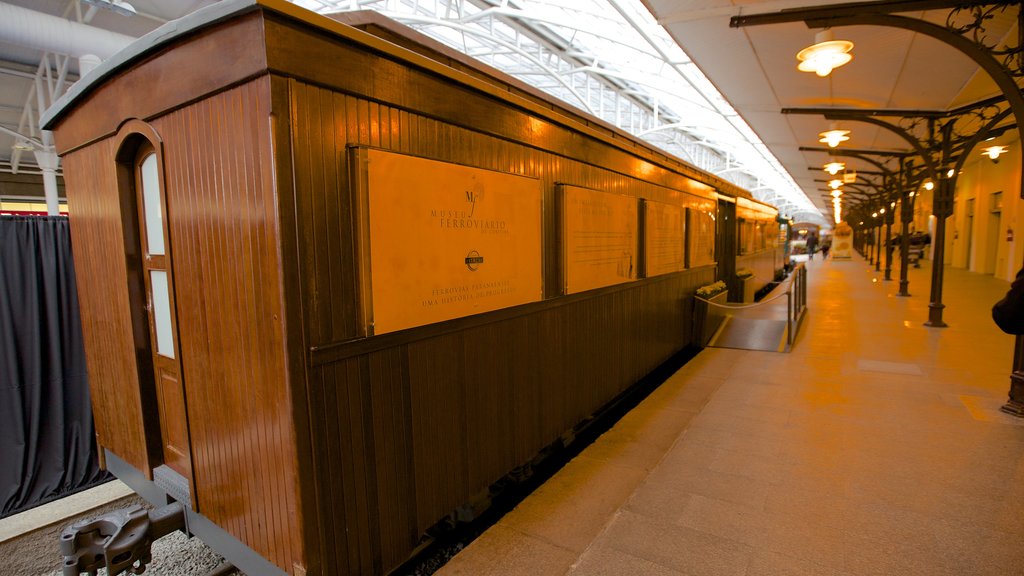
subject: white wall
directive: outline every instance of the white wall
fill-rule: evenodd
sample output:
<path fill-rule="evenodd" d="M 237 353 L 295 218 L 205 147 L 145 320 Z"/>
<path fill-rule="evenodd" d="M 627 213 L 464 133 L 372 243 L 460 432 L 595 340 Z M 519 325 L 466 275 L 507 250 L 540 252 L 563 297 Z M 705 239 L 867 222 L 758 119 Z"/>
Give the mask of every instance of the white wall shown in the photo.
<path fill-rule="evenodd" d="M 1024 200 L 1020 199 L 1021 159 L 1022 147 L 1016 131 L 1007 134 L 972 151 L 958 178 L 954 214 L 947 223 L 949 238 L 947 264 L 980 273 L 991 274 L 998 278 L 1012 280 L 1024 260 L 1024 240 L 1020 235 L 1024 230 Z M 992 144 L 1006 145 L 1010 150 L 995 163 L 981 154 L 980 148 Z M 994 195 L 1001 192 L 1001 211 L 992 212 L 1000 197 Z M 974 206 L 973 220 L 968 215 L 968 207 L 972 199 Z M 1013 229 L 1013 241 L 1007 241 L 1007 229 Z"/>

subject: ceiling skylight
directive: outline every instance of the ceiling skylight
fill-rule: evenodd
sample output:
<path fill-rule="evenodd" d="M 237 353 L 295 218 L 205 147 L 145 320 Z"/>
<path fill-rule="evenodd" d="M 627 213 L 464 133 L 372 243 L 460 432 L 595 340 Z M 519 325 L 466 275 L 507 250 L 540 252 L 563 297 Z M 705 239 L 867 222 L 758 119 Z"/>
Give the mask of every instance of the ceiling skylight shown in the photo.
<path fill-rule="evenodd" d="M 824 221 L 823 216 L 762 142 L 683 51 L 656 22 L 639 0 L 292 0 L 297 4 L 320 13 L 373 9 L 553 95 L 707 171 L 751 191 L 756 198 L 776 205 L 783 214 L 807 221 Z"/>

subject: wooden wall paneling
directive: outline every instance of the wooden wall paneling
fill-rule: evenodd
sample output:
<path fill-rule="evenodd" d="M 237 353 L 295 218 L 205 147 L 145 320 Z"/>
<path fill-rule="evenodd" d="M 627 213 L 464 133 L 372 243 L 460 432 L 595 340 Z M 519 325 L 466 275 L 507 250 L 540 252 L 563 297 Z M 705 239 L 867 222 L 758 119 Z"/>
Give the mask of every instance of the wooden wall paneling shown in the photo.
<path fill-rule="evenodd" d="M 583 136 L 562 125 L 536 115 L 523 122 L 525 112 L 521 109 L 494 101 L 491 97 L 435 73 L 419 69 L 346 41 L 311 32 L 291 23 L 270 18 L 265 25 L 270 68 L 306 81 L 333 88 L 363 99 L 367 98 L 443 120 L 453 125 L 465 127 L 561 155 L 573 157 L 586 163 L 689 192 L 707 195 L 711 188 L 681 174 L 694 169 L 678 163 L 675 172 L 625 153 L 606 142 Z M 629 149 L 637 151 L 637 145 L 625 139 L 615 139 Z M 493 94 L 507 94 L 507 88 L 496 89 L 487 89 Z M 328 67 L 318 65 L 326 59 L 336 64 Z"/>
<path fill-rule="evenodd" d="M 171 193 L 178 190 L 192 190 L 203 185 L 197 181 L 196 171 L 189 168 L 193 163 L 193 155 L 198 145 L 193 145 L 202 132 L 193 132 L 192 119 L 184 114 L 167 119 L 161 129 L 170 135 L 177 135 L 185 141 L 183 149 L 186 156 L 168 160 L 166 147 L 163 155 L 168 226 L 173 253 L 172 272 L 175 276 L 175 301 L 179 330 L 178 340 L 179 356 L 190 359 L 196 372 L 206 374 L 210 372 L 211 357 L 205 343 L 179 336 L 184 330 L 183 318 L 189 318 L 192 327 L 199 324 L 201 332 L 206 333 L 208 320 L 202 297 L 184 287 L 176 288 L 185 279 L 177 279 L 175 269 L 195 270 L 201 279 L 197 284 L 204 285 L 212 273 L 208 268 L 213 262 L 200 258 L 198 227 L 191 226 L 180 228 L 176 231 L 172 228 L 178 219 L 204 213 L 204 207 L 198 204 L 198 195 Z M 197 440 L 208 436 L 207 422 L 189 413 L 189 404 L 208 404 L 210 391 L 205 387 L 198 387 L 190 393 L 186 381 L 184 381 L 187 418 L 190 436 L 193 477 L 192 504 L 199 513 L 225 516 L 219 501 L 199 501 L 203 491 L 199 487 L 200 470 L 219 466 L 214 445 Z M 201 399 L 196 396 L 208 396 Z"/>
<path fill-rule="evenodd" d="M 170 48 L 163 49 L 121 72 L 116 81 L 106 82 L 75 103 L 74 122 L 68 122 L 66 117 L 57 123 L 55 130 L 58 153 L 63 153 L 115 133 L 125 118 L 150 119 L 166 111 L 250 78 L 266 69 L 265 51 L 249 49 L 254 39 L 262 37 L 263 17 L 261 12 L 254 12 L 191 35 Z M 188 70 L 190 74 L 182 74 L 181 70 Z"/>
<path fill-rule="evenodd" d="M 331 413 L 330 406 L 325 399 L 327 387 L 325 376 L 329 366 L 321 366 L 307 371 L 308 412 L 310 449 L 309 473 L 314 482 L 310 488 L 315 505 L 315 532 L 306 532 L 306 551 L 315 549 L 318 555 L 315 561 L 323 571 L 328 566 L 336 567 L 348 566 L 348 544 L 344 510 L 341 500 L 341 491 L 344 487 L 338 487 L 332 469 L 333 461 L 330 427 L 336 426 L 340 415 Z M 331 384 L 332 388 L 338 385 L 336 378 Z M 335 375 L 338 368 L 331 368 Z"/>
<path fill-rule="evenodd" d="M 518 320 L 485 325 L 467 331 L 462 341 L 464 349 L 462 366 L 466 414 L 465 449 L 468 455 L 468 493 L 474 495 L 486 490 L 489 485 L 516 466 L 513 458 L 512 435 L 513 427 L 512 422 L 513 388 L 520 382 L 515 369 L 517 363 L 525 362 L 526 358 L 513 356 L 516 339 L 525 335 L 515 330 Z"/>
<path fill-rule="evenodd" d="M 322 560 L 324 553 L 323 543 L 320 537 L 321 517 L 316 490 L 315 461 L 313 457 L 308 370 L 308 361 L 303 287 L 306 280 L 301 274 L 299 233 L 300 227 L 295 188 L 292 137 L 292 91 L 288 80 L 279 76 L 270 76 L 270 89 L 271 113 L 268 119 L 270 127 L 270 142 L 273 164 L 262 166 L 266 178 L 274 182 L 277 193 L 277 205 L 267 207 L 277 212 L 284 312 L 283 314 L 287 380 L 291 385 L 291 416 L 294 423 L 295 454 L 293 462 L 289 463 L 293 469 L 298 509 L 289 512 L 302 518 L 297 524 L 299 545 L 294 573 L 320 574 L 323 570 Z"/>
<path fill-rule="evenodd" d="M 543 314 L 518 318 L 505 329 L 509 336 L 508 341 L 502 345 L 507 348 L 511 363 L 511 380 L 510 403 L 505 409 L 509 411 L 510 427 L 510 457 L 514 467 L 528 461 L 550 442 L 554 435 L 548 435 L 546 442 L 542 429 L 542 383 L 545 379 L 543 373 L 555 368 L 542 363 L 538 316 Z"/>
<path fill-rule="evenodd" d="M 337 376 L 325 378 L 325 404 L 332 415 L 340 415 L 336 422 L 330 422 L 327 430 L 329 438 L 336 438 L 336 452 L 332 452 L 330 463 L 335 484 L 340 483 L 343 489 L 339 491 L 340 500 L 335 498 L 335 507 L 340 503 L 344 508 L 345 531 L 348 542 L 348 573 L 355 574 L 379 572 L 379 565 L 375 566 L 375 559 L 380 553 L 375 550 L 378 539 L 376 518 L 371 518 L 371 511 L 376 512 L 375 486 L 371 484 L 374 473 L 374 445 L 372 439 L 372 423 L 368 420 L 372 415 L 368 383 L 369 373 L 366 358 L 362 357 L 358 360 L 330 366 L 324 371 L 329 377 L 333 371 Z"/>
<path fill-rule="evenodd" d="M 680 325 L 690 312 L 682 309 L 699 280 L 715 273 L 713 267 L 666 276 L 658 281 L 613 288 L 598 296 L 585 294 L 557 307 L 447 333 L 433 326 L 409 331 L 416 338 L 394 335 L 379 341 L 400 343 L 376 348 L 351 342 L 370 351 L 369 369 L 353 370 L 324 365 L 323 383 L 311 377 L 310 432 L 320 518 L 316 546 L 323 551 L 322 565 L 363 566 L 364 550 L 374 550 L 375 561 L 386 568 L 404 560 L 423 532 L 519 464 L 523 463 L 685 345 L 691 336 Z M 363 145 L 541 178 L 544 198 L 544 266 L 548 298 L 557 293 L 556 216 L 552 208 L 556 180 L 679 204 L 685 195 L 597 166 L 439 121 L 410 111 L 290 80 L 292 138 L 297 219 L 310 227 L 297 233 L 301 265 L 310 279 L 304 298 L 308 344 L 317 348 L 346 346 L 345 339 L 356 332 L 355 314 L 336 329 L 338 319 L 317 311 L 325 298 L 353 299 L 353 289 L 326 279 L 335 273 L 318 262 L 339 261 L 343 277 L 355 271 L 354 238 L 344 238 L 345 228 L 354 228 L 350 184 L 312 164 L 319 158 L 338 158 L 342 167 L 349 161 L 344 146 Z M 348 453 L 337 446 L 342 433 L 332 422 L 361 418 L 336 388 L 367 386 L 369 401 L 363 437 Z M 364 493 L 376 501 L 376 509 L 351 511 L 338 491 Z M 369 525 L 370 541 L 352 531 Z M 370 458 L 372 465 L 351 463 L 352 458 Z M 355 355 L 341 364 L 366 358 Z M 324 135 L 332 125 L 337 134 Z"/>
<path fill-rule="evenodd" d="M 409 551 L 417 545 L 420 535 L 416 528 L 416 499 L 412 429 L 411 424 L 413 409 L 409 386 L 407 349 L 402 346 L 369 354 L 370 392 L 371 396 L 377 499 L 376 516 L 380 526 L 379 535 L 382 566 L 385 572 L 394 569 L 407 559 Z"/>
<path fill-rule="evenodd" d="M 535 336 L 533 356 L 539 372 L 536 384 L 538 388 L 537 393 L 540 399 L 537 410 L 540 417 L 540 449 L 571 427 L 571 418 L 568 413 L 567 404 L 571 384 L 570 367 L 565 360 L 568 349 L 568 329 L 566 315 L 559 309 L 552 309 L 530 317 L 531 335 Z"/>
<path fill-rule="evenodd" d="M 357 458 L 366 456 L 362 446 L 354 452 L 353 439 L 350 434 L 350 419 L 355 416 L 357 425 L 363 422 L 362 416 L 347 406 L 348 390 L 361 388 L 359 359 L 349 361 L 328 365 L 310 373 L 310 392 L 313 412 L 311 422 L 316 433 L 314 448 L 319 484 L 323 489 L 318 492 L 318 504 L 325 514 L 321 521 L 321 532 L 324 570 L 350 574 L 366 572 L 372 569 L 372 562 L 361 563 L 361 557 L 367 557 L 360 540 L 368 535 L 366 531 L 359 532 L 359 520 L 354 499 L 357 492 L 353 467 L 362 463 Z"/>
<path fill-rule="evenodd" d="M 123 228 L 112 140 L 106 140 L 64 157 L 71 226 L 87 365 L 98 443 L 147 475 L 151 474 L 136 356 L 129 308 L 126 264 L 124 257 Z"/>
<path fill-rule="evenodd" d="M 463 334 L 455 333 L 408 344 L 409 381 L 412 411 L 411 423 L 413 439 L 414 473 L 416 488 L 417 532 L 421 534 L 459 505 L 470 495 L 468 466 L 466 450 L 466 402 L 463 379 L 464 349 L 462 344 Z"/>
<path fill-rule="evenodd" d="M 154 126 L 164 136 L 170 237 L 175 249 L 174 267 L 184 378 L 195 451 L 196 497 L 203 514 L 284 570 L 303 565 L 299 505 L 297 501 L 296 470 L 289 464 L 296 461 L 290 391 L 285 364 L 282 285 L 277 214 L 270 151 L 270 79 L 263 77 L 154 120 Z"/>
<path fill-rule="evenodd" d="M 776 248 L 767 248 L 748 255 L 737 256 L 737 268 L 747 268 L 751 270 L 755 273 L 756 289 L 759 289 L 774 280 L 774 274 L 777 268 L 781 268 Z"/>

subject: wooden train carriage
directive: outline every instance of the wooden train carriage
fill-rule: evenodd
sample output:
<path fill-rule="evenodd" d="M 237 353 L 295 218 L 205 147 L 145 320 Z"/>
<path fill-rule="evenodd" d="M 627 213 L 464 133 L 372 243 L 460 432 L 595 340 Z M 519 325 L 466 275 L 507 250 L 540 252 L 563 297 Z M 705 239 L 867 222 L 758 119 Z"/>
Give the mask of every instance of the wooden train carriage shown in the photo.
<path fill-rule="evenodd" d="M 780 236 L 781 232 L 777 209 L 742 198 L 737 198 L 737 257 L 736 262 L 737 270 L 745 269 L 754 273 L 752 284 L 752 290 L 757 291 L 774 281 L 776 273 L 785 266 L 785 245 Z"/>
<path fill-rule="evenodd" d="M 385 574 L 406 560 L 430 527 L 461 510 L 509 471 L 523 465 L 690 342 L 690 296 L 696 287 L 715 280 L 714 233 L 716 198 L 750 196 L 482 65 L 375 17 L 362 22 L 366 32 L 276 0 L 227 0 L 162 28 L 95 70 L 43 118 L 64 158 L 96 428 L 106 466 L 149 500 L 162 503 L 169 496 L 188 505 L 189 528 L 249 574 Z"/>

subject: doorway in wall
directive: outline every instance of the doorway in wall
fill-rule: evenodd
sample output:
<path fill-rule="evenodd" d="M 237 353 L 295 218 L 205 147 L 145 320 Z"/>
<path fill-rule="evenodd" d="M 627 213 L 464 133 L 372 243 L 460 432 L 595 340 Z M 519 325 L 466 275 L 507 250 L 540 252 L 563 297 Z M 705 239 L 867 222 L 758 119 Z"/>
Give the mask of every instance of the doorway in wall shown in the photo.
<path fill-rule="evenodd" d="M 965 265 L 966 269 L 972 270 L 972 252 L 975 203 L 975 199 L 971 198 L 966 201 L 966 209 L 964 233 L 965 239 L 966 260 Z"/>
<path fill-rule="evenodd" d="M 1001 222 L 1002 192 L 995 192 L 989 196 L 989 206 L 985 250 L 984 267 L 981 271 L 987 274 L 994 274 L 999 267 L 998 263 L 998 259 L 1002 226 Z"/>

